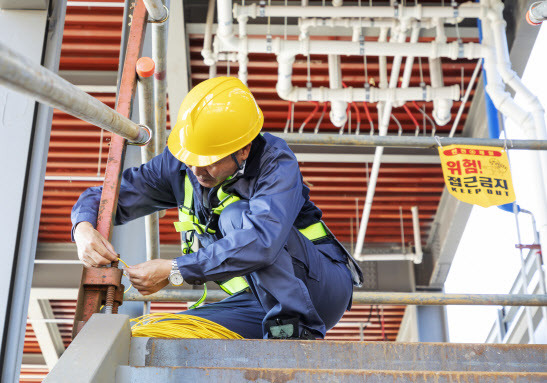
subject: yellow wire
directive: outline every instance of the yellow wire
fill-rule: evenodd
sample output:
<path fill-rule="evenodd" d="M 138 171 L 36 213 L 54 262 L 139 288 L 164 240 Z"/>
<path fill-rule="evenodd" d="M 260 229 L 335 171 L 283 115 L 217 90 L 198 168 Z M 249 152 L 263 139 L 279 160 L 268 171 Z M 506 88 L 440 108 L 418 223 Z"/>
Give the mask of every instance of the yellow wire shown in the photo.
<path fill-rule="evenodd" d="M 116 258 L 120 261 L 127 267 L 129 267 L 126 262 L 125 262 L 120 258 Z M 131 283 L 130 285 L 124 292 L 124 294 L 128 292 L 131 289 L 132 285 Z M 103 309 L 104 305 L 102 305 L 99 310 L 99 311 Z"/>
<path fill-rule="evenodd" d="M 127 267 L 129 267 L 126 262 L 125 262 L 120 258 L 116 258 L 121 262 Z"/>
<path fill-rule="evenodd" d="M 119 261 L 123 263 L 126 267 L 129 267 L 126 262 L 125 262 L 120 258 L 118 258 Z M 130 285 L 124 292 L 124 294 L 131 289 L 132 285 L 131 283 Z"/>
<path fill-rule="evenodd" d="M 180 314 L 162 313 L 153 313 L 130 320 L 135 323 L 132 327 L 132 337 L 139 337 L 178 338 L 225 339 L 244 339 L 240 335 L 212 321 L 196 316 Z"/>

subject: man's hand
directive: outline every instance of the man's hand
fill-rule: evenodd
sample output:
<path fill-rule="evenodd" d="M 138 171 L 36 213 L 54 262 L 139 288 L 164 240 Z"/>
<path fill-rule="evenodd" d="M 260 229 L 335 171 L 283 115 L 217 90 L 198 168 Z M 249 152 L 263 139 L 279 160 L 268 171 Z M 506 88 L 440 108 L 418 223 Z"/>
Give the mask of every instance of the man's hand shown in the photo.
<path fill-rule="evenodd" d="M 117 260 L 118 256 L 111 243 L 107 240 L 88 222 L 80 222 L 76 227 L 74 231 L 74 238 L 77 246 L 79 259 L 81 260 L 85 267 L 97 267 L 110 264 L 112 262 Z"/>
<path fill-rule="evenodd" d="M 143 295 L 150 295 L 160 290 L 169 284 L 168 278 L 171 271 L 172 261 L 165 259 L 156 259 L 125 268 L 124 269 L 126 274 L 134 287 Z"/>

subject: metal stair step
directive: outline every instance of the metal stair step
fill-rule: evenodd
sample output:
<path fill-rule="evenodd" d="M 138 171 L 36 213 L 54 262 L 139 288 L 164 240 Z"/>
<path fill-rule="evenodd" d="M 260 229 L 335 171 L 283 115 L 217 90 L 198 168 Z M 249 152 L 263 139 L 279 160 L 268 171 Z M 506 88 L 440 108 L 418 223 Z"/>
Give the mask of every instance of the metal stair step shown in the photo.
<path fill-rule="evenodd" d="M 409 371 L 482 371 L 515 372 L 547 372 L 547 345 L 470 344 L 432 343 L 357 342 L 318 341 L 183 339 L 131 338 L 130 366 L 211 367 L 219 367 L 313 369 Z"/>
<path fill-rule="evenodd" d="M 547 381 L 547 373 L 484 372 L 468 372 L 398 371 L 344 370 L 309 369 L 277 369 L 255 368 L 222 368 L 200 367 L 139 367 L 119 366 L 116 372 L 116 383 L 152 383 L 159 382 L 163 383 L 174 382 L 180 383 L 189 382 L 252 382 L 256 383 L 267 382 L 328 382 L 361 383 L 365 381 L 369 383 L 401 382 L 440 383 L 467 382 L 494 383 L 525 383 L 543 383 Z"/>

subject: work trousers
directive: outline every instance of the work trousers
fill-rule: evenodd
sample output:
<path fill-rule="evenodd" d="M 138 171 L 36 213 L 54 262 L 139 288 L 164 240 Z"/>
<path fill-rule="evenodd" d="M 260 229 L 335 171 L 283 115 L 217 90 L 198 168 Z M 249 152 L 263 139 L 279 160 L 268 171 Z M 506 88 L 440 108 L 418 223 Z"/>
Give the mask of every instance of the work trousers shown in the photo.
<path fill-rule="evenodd" d="M 317 338 L 324 338 L 326 331 L 334 326 L 351 306 L 351 301 L 353 286 L 345 252 L 334 238 L 326 238 L 313 242 L 302 235 L 297 229 L 293 227 L 286 244 L 280 250 L 273 264 L 244 276 L 251 290 L 238 293 L 219 302 L 209 304 L 183 313 L 205 318 L 222 325 L 248 339 L 259 339 L 268 337 L 264 322 L 276 318 L 298 318 L 300 325 L 300 335 L 305 328 Z M 241 229 L 243 212 L 249 209 L 248 201 L 239 201 L 226 206 L 219 219 L 219 228 L 224 235 L 228 235 L 231 231 Z"/>

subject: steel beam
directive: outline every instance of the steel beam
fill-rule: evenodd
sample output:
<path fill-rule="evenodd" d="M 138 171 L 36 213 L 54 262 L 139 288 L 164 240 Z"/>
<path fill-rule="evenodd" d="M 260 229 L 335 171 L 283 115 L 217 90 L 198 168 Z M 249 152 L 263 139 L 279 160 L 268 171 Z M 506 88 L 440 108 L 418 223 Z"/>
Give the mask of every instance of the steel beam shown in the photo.
<path fill-rule="evenodd" d="M 520 306 L 547 306 L 547 295 L 501 294 L 453 294 L 431 293 L 400 293 L 378 292 L 353 292 L 353 303 L 363 304 L 419 305 L 487 305 Z M 124 300 L 129 301 L 160 301 L 164 302 L 175 301 L 197 301 L 202 295 L 202 291 L 198 290 L 186 290 L 164 289 L 154 294 L 145 296 L 135 291 L 130 291 L 124 295 Z M 207 301 L 219 301 L 227 297 L 223 291 L 210 291 L 207 295 Z"/>
<path fill-rule="evenodd" d="M 149 367 L 145 368 L 125 367 L 120 367 L 117 372 L 120 377 L 119 383 L 129 382 L 133 383 L 168 382 L 218 382 L 222 381 L 245 382 L 284 382 L 288 381 L 301 382 L 332 382 L 359 383 L 365 382 L 370 383 L 378 383 L 391 382 L 395 383 L 418 382 L 450 383 L 455 382 L 480 382 L 491 383 L 498 382 L 543 383 L 547 378 L 547 373 L 519 373 L 509 372 L 501 373 L 479 372 L 434 372 L 384 371 L 356 370 L 352 369 L 346 370 L 327 370 L 314 368 L 306 369 L 297 369 L 276 368 L 272 369 L 256 368 L 212 368 L 202 367 L 198 368 L 182 367 L 175 369 L 168 367 Z"/>
<path fill-rule="evenodd" d="M 452 371 L 542 372 L 547 372 L 547 354 L 545 345 L 499 345 L 403 342 L 355 342 L 333 341 L 322 342 L 270 340 L 171 339 L 150 338 L 133 338 L 131 342 L 130 365 L 136 367 L 155 366 L 186 367 L 261 368 L 265 369 L 280 368 L 318 368 L 326 370 L 343 370 L 348 369 L 378 371 L 430 371 L 445 372 Z M 291 382 L 303 382 L 296 379 L 287 379 Z M 285 380 L 270 380 L 274 382 L 285 382 Z M 416 382 L 425 380 L 410 380 L 407 382 Z M 330 381 L 347 381 L 343 379 Z M 230 381 L 226 378 L 219 381 Z"/>
<path fill-rule="evenodd" d="M 116 383 L 116 368 L 121 365 L 128 365 L 131 333 L 128 315 L 110 315 L 96 314 L 91 317 L 88 324 L 81 333 L 70 345 L 43 382 L 47 383 L 70 382 L 91 382 Z"/>

